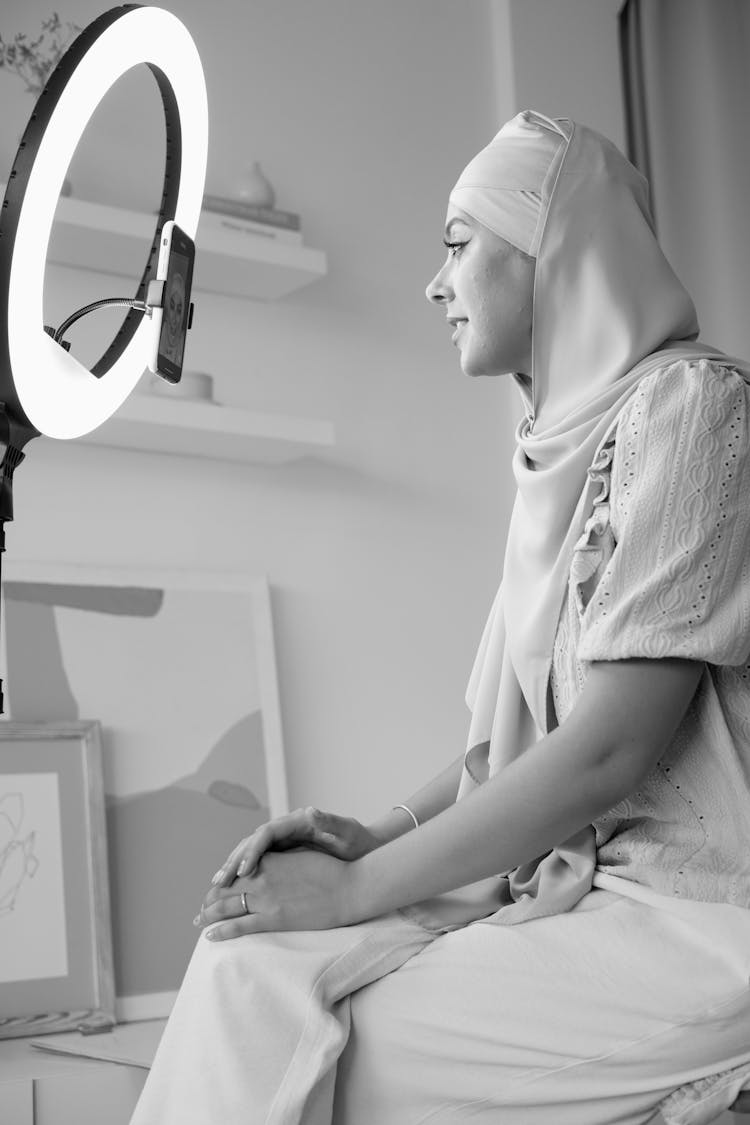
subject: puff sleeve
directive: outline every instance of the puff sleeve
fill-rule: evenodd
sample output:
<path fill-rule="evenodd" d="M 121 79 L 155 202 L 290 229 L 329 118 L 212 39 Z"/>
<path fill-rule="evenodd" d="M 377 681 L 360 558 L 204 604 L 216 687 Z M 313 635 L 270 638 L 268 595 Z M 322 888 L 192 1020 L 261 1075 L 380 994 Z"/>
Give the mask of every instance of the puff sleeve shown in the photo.
<path fill-rule="evenodd" d="M 579 661 L 679 657 L 723 665 L 745 664 L 750 648 L 750 388 L 736 369 L 708 361 L 679 362 L 646 377 L 623 409 L 618 420 L 612 469 L 610 517 L 615 547 L 581 617 L 577 656 Z"/>

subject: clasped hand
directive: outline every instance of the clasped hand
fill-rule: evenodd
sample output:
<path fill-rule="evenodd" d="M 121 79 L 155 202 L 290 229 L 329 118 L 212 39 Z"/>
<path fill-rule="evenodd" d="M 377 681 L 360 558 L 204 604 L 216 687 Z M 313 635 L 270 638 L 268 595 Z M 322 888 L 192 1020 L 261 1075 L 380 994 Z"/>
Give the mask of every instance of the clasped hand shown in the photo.
<path fill-rule="evenodd" d="M 320 812 L 316 809 L 301 809 L 269 822 L 239 843 L 216 874 L 194 924 L 211 927 L 205 935 L 212 940 L 221 940 L 255 932 L 326 929 L 350 924 L 356 920 L 355 874 L 351 862 L 382 843 L 357 821 Z"/>
<path fill-rule="evenodd" d="M 329 855 L 305 849 L 282 852 L 270 852 L 264 855 L 253 874 L 237 878 L 230 887 L 214 886 L 206 894 L 199 918 L 199 924 L 212 927 L 205 935 L 215 941 L 257 932 L 271 931 L 327 929 L 349 924 L 351 920 L 349 903 L 350 865 Z M 242 897 L 244 892 L 247 912 Z"/>

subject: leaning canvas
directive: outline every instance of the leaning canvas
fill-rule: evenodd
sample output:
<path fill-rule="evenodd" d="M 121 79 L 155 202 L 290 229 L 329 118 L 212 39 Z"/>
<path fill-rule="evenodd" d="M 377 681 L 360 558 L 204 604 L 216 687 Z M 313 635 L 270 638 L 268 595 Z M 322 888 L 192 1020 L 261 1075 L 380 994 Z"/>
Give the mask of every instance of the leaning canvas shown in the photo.
<path fill-rule="evenodd" d="M 102 570 L 9 561 L 4 584 L 6 718 L 19 721 L 96 719 L 101 727 L 117 1013 L 124 1020 L 167 1015 L 196 940 L 192 920 L 215 870 L 238 841 L 270 817 L 288 810 L 269 588 L 266 579 L 214 573 Z"/>

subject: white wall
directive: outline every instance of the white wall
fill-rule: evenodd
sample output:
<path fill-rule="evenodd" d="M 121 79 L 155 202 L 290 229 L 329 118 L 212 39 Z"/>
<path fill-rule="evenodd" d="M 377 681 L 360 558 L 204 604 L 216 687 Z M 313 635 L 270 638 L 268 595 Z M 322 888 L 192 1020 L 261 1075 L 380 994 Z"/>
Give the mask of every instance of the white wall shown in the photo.
<path fill-rule="evenodd" d="M 231 191 L 241 157 L 258 158 L 277 189 L 277 206 L 301 212 L 306 241 L 329 253 L 329 277 L 281 302 L 267 304 L 199 294 L 186 365 L 214 374 L 217 399 L 251 408 L 334 419 L 339 441 L 333 457 L 274 469 L 137 454 L 36 439 L 15 479 L 16 519 L 7 532 L 9 556 L 90 564 L 266 572 L 271 581 L 291 800 L 368 817 L 402 798 L 463 749 L 467 725 L 463 693 L 482 625 L 498 580 L 512 493 L 508 414 L 520 413 L 520 404 L 499 385 L 463 378 L 442 317 L 424 300 L 424 287 L 442 260 L 441 234 L 448 191 L 461 168 L 514 109 L 499 103 L 492 62 L 508 45 L 491 48 L 489 2 L 456 7 L 454 0 L 313 0 L 174 0 L 169 6 L 186 22 L 198 44 L 207 76 L 211 116 L 209 189 Z M 155 207 L 161 132 L 158 103 L 147 73 L 122 82 L 93 124 L 70 171 L 76 194 L 133 207 Z M 51 266 L 46 304 L 50 321 L 123 285 L 119 280 Z M 7 166 L 32 103 L 17 80 L 0 72 L 0 153 Z M 4 0 L 1 34 L 35 30 L 49 10 L 40 0 Z M 70 338 L 93 357 L 111 324 L 102 313 Z M 66 0 L 60 16 L 84 25 L 106 7 L 85 0 Z"/>
<path fill-rule="evenodd" d="M 750 325 L 747 314 L 750 279 L 750 226 L 747 221 L 747 201 L 750 194 L 750 155 L 746 110 L 749 95 L 750 6 L 742 0 L 678 0 L 645 7 L 645 78 L 653 193 L 659 237 L 665 252 L 696 303 L 702 338 L 733 355 L 750 357 Z"/>
<path fill-rule="evenodd" d="M 624 123 L 618 39 L 618 14 L 623 0 L 508 0 L 510 8 L 515 94 L 518 109 L 530 108 L 554 116 L 567 116 L 601 132 L 622 149 L 624 145 Z"/>

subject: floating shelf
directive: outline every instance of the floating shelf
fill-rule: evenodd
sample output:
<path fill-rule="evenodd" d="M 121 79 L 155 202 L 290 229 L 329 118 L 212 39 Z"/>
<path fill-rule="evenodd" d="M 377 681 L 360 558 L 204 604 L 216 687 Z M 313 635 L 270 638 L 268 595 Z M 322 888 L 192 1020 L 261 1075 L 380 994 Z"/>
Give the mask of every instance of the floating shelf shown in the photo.
<path fill-rule="evenodd" d="M 324 276 L 327 271 L 326 254 L 322 251 L 269 236 L 235 232 L 200 222 L 196 239 L 196 256 L 193 288 L 200 291 L 263 300 L 278 299 Z M 156 216 L 62 196 L 58 203 L 47 259 L 55 263 L 140 280 L 156 224 Z"/>
<path fill-rule="evenodd" d="M 110 419 L 97 429 L 77 440 L 89 443 L 137 450 L 248 463 L 284 464 L 310 454 L 320 453 L 333 446 L 335 441 L 333 423 L 326 421 L 258 413 L 206 402 L 173 401 L 154 395 L 135 393 L 130 396 Z"/>
<path fill-rule="evenodd" d="M 134 392 L 107 422 L 78 441 L 127 449 L 249 463 L 282 464 L 332 447 L 335 443 L 333 424 L 329 421 L 258 413 L 202 401 L 187 401 Z M 240 234 L 208 225 L 198 227 L 194 289 L 240 297 L 268 300 L 276 299 L 326 275 L 326 258 L 324 252 L 262 235 Z M 140 280 L 155 227 L 155 216 L 62 196 L 58 204 L 47 259 L 56 263 Z"/>

